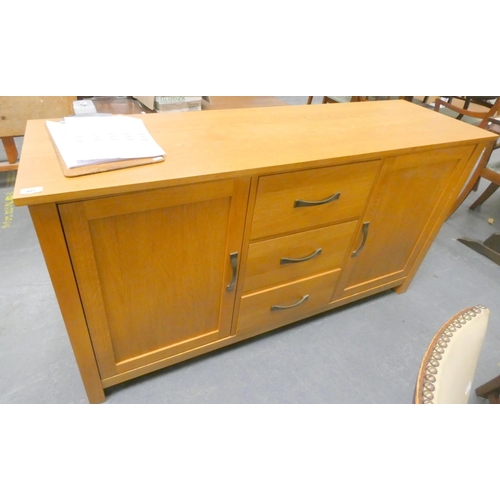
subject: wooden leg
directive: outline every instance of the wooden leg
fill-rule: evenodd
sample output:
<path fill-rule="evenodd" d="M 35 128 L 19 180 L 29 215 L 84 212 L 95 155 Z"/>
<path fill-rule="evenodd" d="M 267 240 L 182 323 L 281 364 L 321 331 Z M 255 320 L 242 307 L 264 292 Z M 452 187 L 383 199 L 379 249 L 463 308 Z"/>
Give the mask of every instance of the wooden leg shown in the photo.
<path fill-rule="evenodd" d="M 18 157 L 18 153 L 16 145 L 13 137 L 5 137 L 1 139 L 6 152 L 7 158 L 9 163 L 14 164 L 16 161 Z"/>
<path fill-rule="evenodd" d="M 466 238 L 459 238 L 456 240 L 477 252 L 485 256 L 494 262 L 498 265 L 500 265 L 500 233 L 492 235 L 483 242 Z"/>
<path fill-rule="evenodd" d="M 500 404 L 500 398 L 498 394 L 489 394 L 488 397 L 489 403 L 492 404 Z"/>
<path fill-rule="evenodd" d="M 88 330 L 85 316 L 81 306 L 81 301 L 74 275 L 59 217 L 59 213 L 55 203 L 31 205 L 29 209 L 45 260 L 73 350 L 87 394 L 90 403 L 100 403 L 105 401 L 105 395 Z"/>
<path fill-rule="evenodd" d="M 500 404 L 500 400 L 499 396 L 500 390 L 500 375 L 486 383 L 476 389 L 476 395 L 483 398 L 487 398 L 490 403 Z"/>
<path fill-rule="evenodd" d="M 448 216 L 449 218 L 463 202 L 470 193 L 476 183 L 479 179 L 483 170 L 487 164 L 489 160 L 495 144 L 493 143 L 486 146 L 481 156 L 478 164 L 470 178 L 467 184 L 462 191 L 457 199 Z"/>
<path fill-rule="evenodd" d="M 307 102 L 308 106 L 309 105 L 312 103 L 313 97 L 314 96 L 309 96 Z"/>
<path fill-rule="evenodd" d="M 479 206 L 480 206 L 500 187 L 499 185 L 493 182 L 491 182 L 489 186 L 486 189 L 479 197 L 468 209 L 473 210 Z"/>

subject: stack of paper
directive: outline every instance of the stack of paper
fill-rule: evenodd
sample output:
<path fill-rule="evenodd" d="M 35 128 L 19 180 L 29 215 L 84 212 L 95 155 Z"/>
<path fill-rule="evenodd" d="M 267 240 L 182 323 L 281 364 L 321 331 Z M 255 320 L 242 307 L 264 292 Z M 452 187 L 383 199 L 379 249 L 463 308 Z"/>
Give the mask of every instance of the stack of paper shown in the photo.
<path fill-rule="evenodd" d="M 151 162 L 163 159 L 164 151 L 153 139 L 141 119 L 127 116 L 115 115 L 107 116 L 78 116 L 66 118 L 61 122 L 46 121 L 49 131 L 67 168 L 71 168 L 108 163 L 124 160 L 151 158 Z"/>

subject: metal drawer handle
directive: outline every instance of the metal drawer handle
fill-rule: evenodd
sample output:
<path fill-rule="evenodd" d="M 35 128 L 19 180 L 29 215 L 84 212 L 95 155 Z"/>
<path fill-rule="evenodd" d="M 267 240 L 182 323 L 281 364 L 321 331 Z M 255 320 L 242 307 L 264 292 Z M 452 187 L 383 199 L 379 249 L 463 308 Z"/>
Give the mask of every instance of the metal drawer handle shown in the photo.
<path fill-rule="evenodd" d="M 290 309 L 298 306 L 308 300 L 309 296 L 310 295 L 304 295 L 301 300 L 300 300 L 296 303 L 292 305 L 287 306 L 275 305 L 271 306 L 270 310 L 273 311 Z"/>
<path fill-rule="evenodd" d="M 317 201 L 295 200 L 294 204 L 294 208 L 303 207 L 315 206 L 327 204 L 339 199 L 341 194 L 342 193 L 338 192 L 323 200 Z"/>
<path fill-rule="evenodd" d="M 232 278 L 231 282 L 227 287 L 227 291 L 231 291 L 234 290 L 235 285 L 237 277 L 238 252 L 235 252 L 230 254 L 230 261 L 232 268 Z"/>
<path fill-rule="evenodd" d="M 301 258 L 295 258 L 297 259 L 291 258 L 281 258 L 280 263 L 280 265 L 298 263 L 304 262 L 312 259 L 317 256 L 321 254 L 322 250 L 322 248 L 318 248 L 316 251 L 309 255 L 305 257 Z"/>
<path fill-rule="evenodd" d="M 364 222 L 362 228 L 362 241 L 358 249 L 352 253 L 351 257 L 356 257 L 361 251 L 365 245 L 367 239 L 369 228 L 370 222 Z"/>

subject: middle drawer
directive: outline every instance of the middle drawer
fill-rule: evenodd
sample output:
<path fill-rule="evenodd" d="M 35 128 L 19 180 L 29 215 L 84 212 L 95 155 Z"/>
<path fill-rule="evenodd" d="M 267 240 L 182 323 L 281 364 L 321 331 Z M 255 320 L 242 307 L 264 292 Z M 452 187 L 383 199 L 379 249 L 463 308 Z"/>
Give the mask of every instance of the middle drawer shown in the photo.
<path fill-rule="evenodd" d="M 250 244 L 244 282 L 244 293 L 330 270 L 340 267 L 346 251 L 350 248 L 357 221 L 352 221 L 307 231 Z"/>

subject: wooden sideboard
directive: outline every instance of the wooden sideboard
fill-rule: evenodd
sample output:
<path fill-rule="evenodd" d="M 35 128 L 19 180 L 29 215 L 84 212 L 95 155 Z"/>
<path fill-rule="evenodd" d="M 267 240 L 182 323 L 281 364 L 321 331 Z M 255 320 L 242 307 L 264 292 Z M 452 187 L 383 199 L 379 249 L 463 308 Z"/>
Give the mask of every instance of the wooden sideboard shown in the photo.
<path fill-rule="evenodd" d="M 15 205 L 28 205 L 90 402 L 103 402 L 105 388 L 387 289 L 405 292 L 485 146 L 497 136 L 405 101 L 382 101 L 322 106 L 295 106 L 213 111 L 209 113 L 154 114 L 141 116 L 151 133 L 167 154 L 163 163 L 72 178 L 63 177 L 43 119 L 28 122 L 14 194 Z"/>

